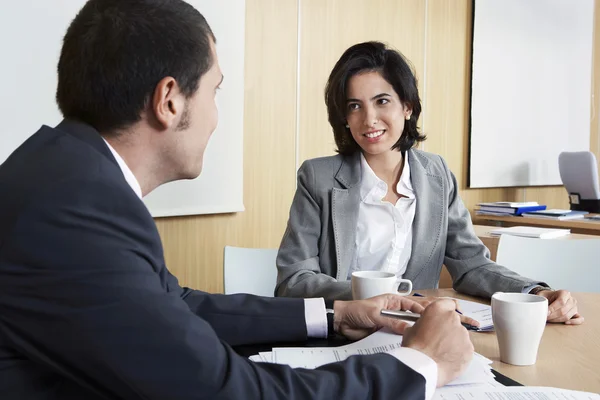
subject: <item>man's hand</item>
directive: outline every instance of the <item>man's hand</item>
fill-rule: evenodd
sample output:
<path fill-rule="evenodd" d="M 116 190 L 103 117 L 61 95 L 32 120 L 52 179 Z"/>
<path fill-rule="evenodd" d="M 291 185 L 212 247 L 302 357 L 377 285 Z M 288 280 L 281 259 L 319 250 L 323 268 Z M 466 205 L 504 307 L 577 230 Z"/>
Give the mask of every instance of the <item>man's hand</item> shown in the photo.
<path fill-rule="evenodd" d="M 392 294 L 385 294 L 364 300 L 352 301 L 334 301 L 334 330 L 348 338 L 354 340 L 360 339 L 372 333 L 381 328 L 386 327 L 399 334 L 402 334 L 406 328 L 413 323 L 380 315 L 381 309 L 410 311 L 417 313 L 421 313 L 425 308 L 409 297 Z"/>
<path fill-rule="evenodd" d="M 578 325 L 584 322 L 584 318 L 578 312 L 577 305 L 577 301 L 567 290 L 559 290 L 555 291 L 551 290 L 542 290 L 536 294 L 547 298 L 549 306 L 548 311 L 547 321 L 553 323 L 563 323 L 571 325 Z"/>
<path fill-rule="evenodd" d="M 458 377 L 467 367 L 473 356 L 474 349 L 467 330 L 461 324 L 460 316 L 456 311 L 456 303 L 448 299 L 441 299 L 432 303 L 425 309 L 420 318 L 413 327 L 405 329 L 402 346 L 420 351 L 428 356 L 436 362 L 438 367 L 438 379 L 437 386 L 441 387 Z"/>

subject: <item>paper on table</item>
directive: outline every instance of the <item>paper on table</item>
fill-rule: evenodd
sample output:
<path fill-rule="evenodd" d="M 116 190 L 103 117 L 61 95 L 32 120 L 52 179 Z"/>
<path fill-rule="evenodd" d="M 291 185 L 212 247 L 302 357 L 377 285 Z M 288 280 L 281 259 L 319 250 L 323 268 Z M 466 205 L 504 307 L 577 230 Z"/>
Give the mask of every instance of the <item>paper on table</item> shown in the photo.
<path fill-rule="evenodd" d="M 401 347 L 403 337 L 385 330 L 381 330 L 363 339 L 348 345 L 332 348 L 323 347 L 319 348 L 274 348 L 272 354 L 273 363 L 286 364 L 294 368 L 316 368 L 322 365 L 334 362 L 342 361 L 353 355 L 364 355 L 380 353 L 387 353 Z M 447 385 L 458 385 L 493 382 L 494 378 L 489 365 L 491 361 L 477 353 L 464 373 Z"/>
<path fill-rule="evenodd" d="M 445 385 L 447 386 L 466 385 L 475 384 L 484 384 L 490 382 L 495 382 L 495 377 L 491 371 L 491 367 L 487 364 L 483 364 L 474 358 L 470 363 L 466 370 L 458 377 L 452 381 Z"/>
<path fill-rule="evenodd" d="M 481 362 L 484 364 L 488 364 L 488 365 L 493 363 L 493 361 L 489 359 L 478 353 L 474 353 L 474 358 L 476 358 Z"/>
<path fill-rule="evenodd" d="M 365 355 L 392 351 L 393 349 L 400 348 L 402 343 L 402 336 L 383 330 L 381 330 L 359 341 L 344 346 L 336 347 L 294 348 L 273 348 L 272 359 L 274 363 L 287 364 L 294 368 L 316 368 L 325 364 L 344 360 L 353 355 Z"/>
<path fill-rule="evenodd" d="M 493 331 L 493 324 L 491 306 L 475 302 L 459 299 L 454 299 L 458 301 L 460 309 L 463 315 L 465 315 L 477 320 L 480 324 L 478 331 Z"/>
<path fill-rule="evenodd" d="M 480 389 L 478 388 L 448 388 L 446 387 L 436 390 L 432 400 L 455 400 L 478 399 L 509 400 L 586 400 L 600 400 L 600 395 L 597 394 L 546 387 L 501 387 Z"/>

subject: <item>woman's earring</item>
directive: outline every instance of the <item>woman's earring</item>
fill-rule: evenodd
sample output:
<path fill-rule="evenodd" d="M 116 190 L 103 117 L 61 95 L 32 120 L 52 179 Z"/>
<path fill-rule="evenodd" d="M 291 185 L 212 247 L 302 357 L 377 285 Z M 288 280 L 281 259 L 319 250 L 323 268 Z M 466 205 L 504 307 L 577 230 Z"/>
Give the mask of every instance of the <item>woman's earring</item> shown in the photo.
<path fill-rule="evenodd" d="M 411 116 L 409 115 L 407 115 L 406 118 L 406 120 L 410 120 Z"/>
<path fill-rule="evenodd" d="M 349 128 L 349 124 L 346 124 L 345 127 L 348 128 Z"/>

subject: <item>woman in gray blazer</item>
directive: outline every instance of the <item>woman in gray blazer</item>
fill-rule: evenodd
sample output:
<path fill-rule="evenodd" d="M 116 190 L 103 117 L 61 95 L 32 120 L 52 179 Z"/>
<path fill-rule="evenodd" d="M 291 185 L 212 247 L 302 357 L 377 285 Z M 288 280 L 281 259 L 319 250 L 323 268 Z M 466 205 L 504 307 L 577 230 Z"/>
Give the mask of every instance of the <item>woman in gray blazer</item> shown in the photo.
<path fill-rule="evenodd" d="M 415 289 L 437 288 L 443 263 L 449 269 L 455 291 L 488 298 L 496 291 L 536 293 L 549 298 L 551 313 L 548 320 L 554 322 L 580 323 L 583 319 L 577 312 L 576 302 L 567 291 L 553 291 L 545 283 L 523 277 L 491 261 L 488 250 L 474 233 L 469 213 L 459 198 L 457 181 L 442 157 L 413 148 L 416 143 L 425 139 L 416 128 L 421 109 L 416 79 L 409 64 L 401 54 L 378 42 L 367 42 L 350 47 L 338 61 L 330 75 L 325 92 L 329 121 L 333 129 L 338 155 L 305 161 L 298 172 L 298 187 L 291 207 L 288 225 L 277 256 L 278 277 L 275 295 L 294 297 L 324 297 L 328 299 L 351 299 L 350 275 L 353 271 L 374 270 L 393 272 L 397 277 L 411 280 Z"/>

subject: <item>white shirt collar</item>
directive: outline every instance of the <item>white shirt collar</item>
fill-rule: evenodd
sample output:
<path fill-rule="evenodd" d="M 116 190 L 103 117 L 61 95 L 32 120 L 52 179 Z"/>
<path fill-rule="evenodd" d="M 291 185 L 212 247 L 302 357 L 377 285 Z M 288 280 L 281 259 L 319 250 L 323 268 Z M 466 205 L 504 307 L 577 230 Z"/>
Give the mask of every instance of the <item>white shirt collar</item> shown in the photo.
<path fill-rule="evenodd" d="M 375 188 L 379 187 L 384 190 L 384 194 L 387 193 L 387 184 L 377 176 L 369 165 L 362 153 L 361 154 L 361 167 L 362 175 L 360 191 L 361 199 L 363 201 L 371 194 L 373 194 Z M 409 198 L 415 198 L 415 197 L 410 177 L 410 168 L 408 160 L 408 152 L 405 152 L 402 174 L 396 188 L 398 193 Z"/>
<path fill-rule="evenodd" d="M 142 196 L 142 192 L 141 187 L 135 176 L 121 156 L 117 152 L 103 137 L 104 141 L 108 147 L 115 158 L 127 182 L 135 193 L 141 200 Z"/>

